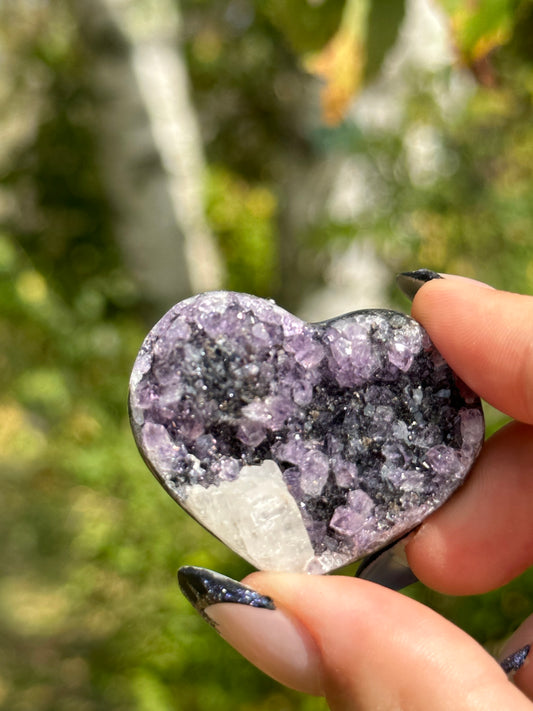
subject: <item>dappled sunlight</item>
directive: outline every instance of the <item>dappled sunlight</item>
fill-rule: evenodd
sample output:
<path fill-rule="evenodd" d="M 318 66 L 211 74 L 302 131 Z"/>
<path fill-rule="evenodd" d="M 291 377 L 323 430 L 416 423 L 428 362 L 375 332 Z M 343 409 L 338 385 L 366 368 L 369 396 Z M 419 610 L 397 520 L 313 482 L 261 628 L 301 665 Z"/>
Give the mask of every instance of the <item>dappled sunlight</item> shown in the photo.
<path fill-rule="evenodd" d="M 28 413 L 15 401 L 0 403 L 0 459 L 6 467 L 9 463 L 17 467 L 22 463 L 34 461 L 43 454 L 46 447 L 46 438 L 43 432 L 33 425 Z"/>
<path fill-rule="evenodd" d="M 59 633 L 66 630 L 71 623 L 70 615 L 72 608 L 72 602 L 67 589 L 60 589 L 53 587 L 46 588 L 42 580 L 29 578 L 6 576 L 0 584 L 0 615 L 13 629 L 18 631 L 25 636 L 46 636 Z"/>

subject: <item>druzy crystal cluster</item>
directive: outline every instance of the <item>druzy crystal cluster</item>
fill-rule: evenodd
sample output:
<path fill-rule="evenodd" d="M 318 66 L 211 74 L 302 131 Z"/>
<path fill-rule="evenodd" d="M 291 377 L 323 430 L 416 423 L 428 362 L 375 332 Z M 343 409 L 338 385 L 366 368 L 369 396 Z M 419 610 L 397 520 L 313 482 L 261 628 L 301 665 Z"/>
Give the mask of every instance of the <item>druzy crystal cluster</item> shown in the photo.
<path fill-rule="evenodd" d="M 408 316 L 389 310 L 359 311 L 317 324 L 307 324 L 269 301 L 232 291 L 201 294 L 176 305 L 161 319 L 144 341 L 133 369 L 130 386 L 130 413 L 135 438 L 146 463 L 172 497 L 206 528 L 258 568 L 325 573 L 377 550 L 410 530 L 445 501 L 462 482 L 482 446 L 484 423 L 479 399 L 456 377 L 419 324 Z"/>

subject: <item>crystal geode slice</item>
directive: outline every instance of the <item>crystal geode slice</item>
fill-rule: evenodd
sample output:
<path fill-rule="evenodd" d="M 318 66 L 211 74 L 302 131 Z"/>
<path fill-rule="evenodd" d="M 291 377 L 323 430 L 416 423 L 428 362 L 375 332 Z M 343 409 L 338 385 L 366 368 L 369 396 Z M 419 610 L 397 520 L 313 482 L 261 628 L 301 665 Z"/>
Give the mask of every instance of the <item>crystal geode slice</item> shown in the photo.
<path fill-rule="evenodd" d="M 379 549 L 408 532 L 445 501 L 462 482 L 480 450 L 485 430 L 480 401 L 454 374 L 420 325 L 410 317 L 390 310 L 363 310 L 316 324 L 307 324 L 271 302 L 254 296 L 230 292 L 213 292 L 198 295 L 176 305 L 156 324 L 143 343 L 135 363 L 130 381 L 130 414 L 135 439 L 146 463 L 169 494 L 193 517 L 227 545 L 259 569 L 328 573 Z"/>

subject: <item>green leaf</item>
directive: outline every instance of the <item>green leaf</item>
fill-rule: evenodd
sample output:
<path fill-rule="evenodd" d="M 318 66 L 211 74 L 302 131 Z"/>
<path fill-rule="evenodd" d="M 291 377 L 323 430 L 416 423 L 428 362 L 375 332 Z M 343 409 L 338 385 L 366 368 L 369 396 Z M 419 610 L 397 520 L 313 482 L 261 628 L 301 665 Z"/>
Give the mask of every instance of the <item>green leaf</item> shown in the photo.
<path fill-rule="evenodd" d="M 258 8 L 267 16 L 271 23 L 283 33 L 294 50 L 299 54 L 316 51 L 322 48 L 335 33 L 339 26 L 342 17 L 345 4 L 344 0 L 323 0 L 319 2 L 311 0 L 266 0 L 266 2 L 260 2 Z"/>
<path fill-rule="evenodd" d="M 495 47 L 505 44 L 511 36 L 521 0 L 480 0 L 474 3 L 467 3 L 456 0 L 441 0 L 441 4 L 450 17 L 453 35 L 458 48 L 464 59 L 469 63 L 477 62 L 484 57 Z"/>
<path fill-rule="evenodd" d="M 405 14 L 405 0 L 373 0 L 369 9 L 366 49 L 366 64 L 363 78 L 368 81 L 377 75 L 389 50 L 394 46 Z"/>

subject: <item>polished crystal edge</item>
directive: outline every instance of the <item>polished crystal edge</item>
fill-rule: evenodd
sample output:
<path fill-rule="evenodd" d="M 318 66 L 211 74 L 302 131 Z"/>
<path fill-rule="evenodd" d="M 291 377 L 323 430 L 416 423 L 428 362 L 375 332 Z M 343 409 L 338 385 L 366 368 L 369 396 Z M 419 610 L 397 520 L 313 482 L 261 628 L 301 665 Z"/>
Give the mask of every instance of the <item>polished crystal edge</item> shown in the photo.
<path fill-rule="evenodd" d="M 364 558 L 356 572 L 355 577 L 379 584 L 392 590 L 397 591 L 417 582 L 418 579 L 409 566 L 405 552 L 408 533 L 402 539 L 394 542 L 380 550 Z"/>

